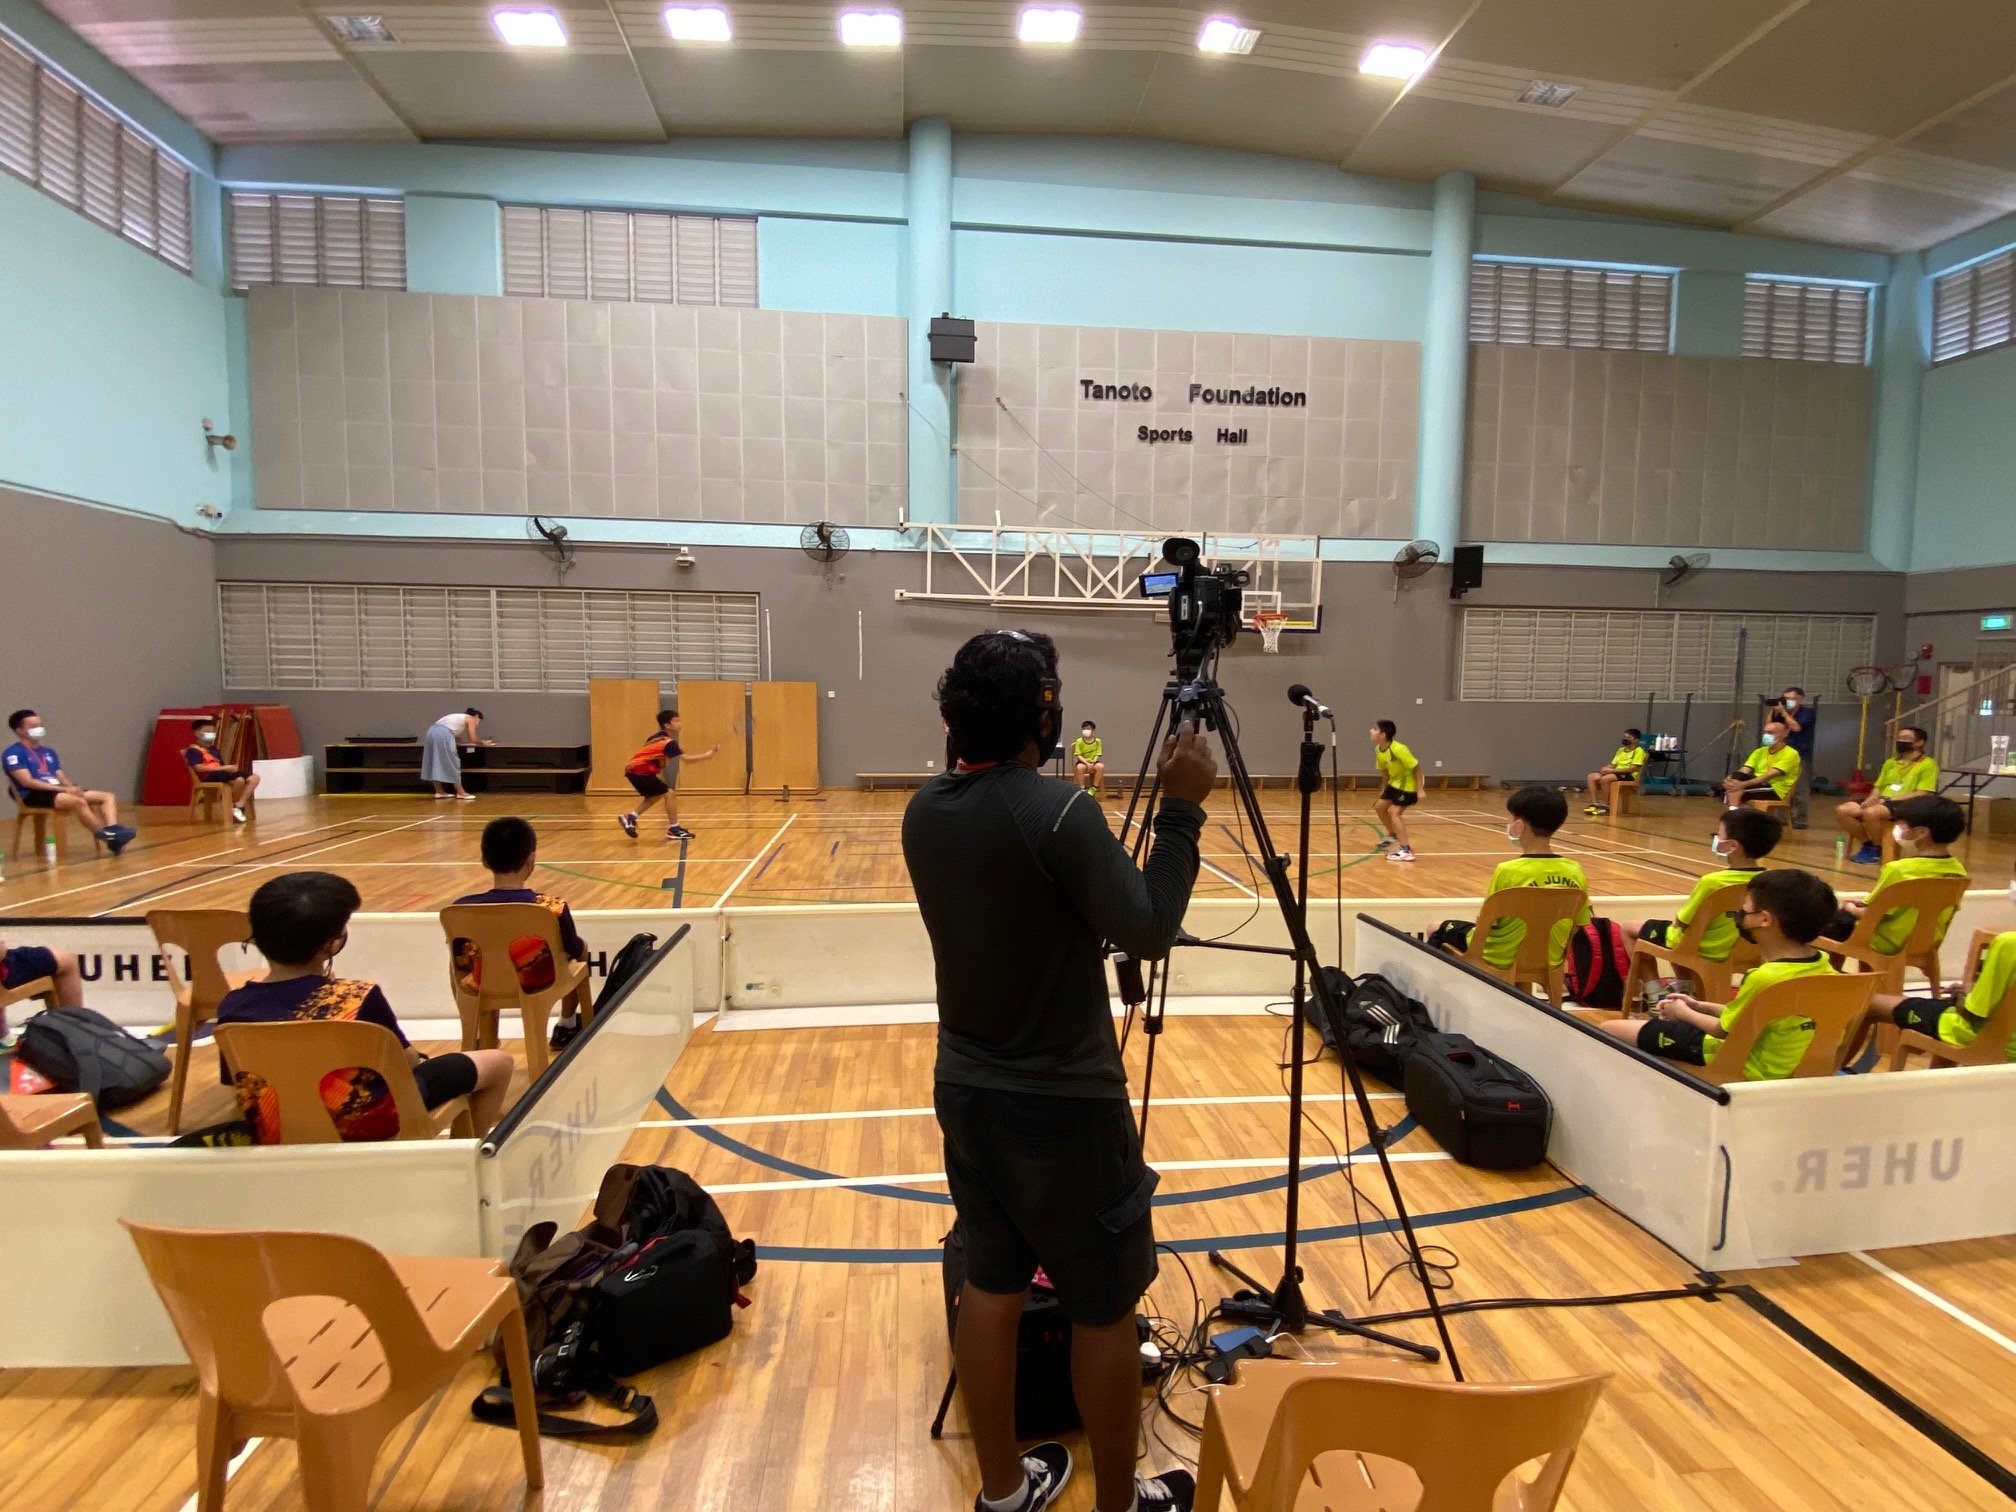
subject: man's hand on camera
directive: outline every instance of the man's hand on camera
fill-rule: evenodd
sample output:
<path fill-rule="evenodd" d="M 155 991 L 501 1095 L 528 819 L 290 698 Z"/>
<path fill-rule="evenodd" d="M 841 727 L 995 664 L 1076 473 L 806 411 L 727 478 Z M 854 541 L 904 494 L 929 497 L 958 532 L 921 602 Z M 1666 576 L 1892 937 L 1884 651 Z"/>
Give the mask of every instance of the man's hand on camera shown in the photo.
<path fill-rule="evenodd" d="M 1164 742 L 1158 764 L 1158 776 L 1162 790 L 1166 795 L 1202 804 L 1216 783 L 1217 767 L 1206 735 L 1193 727 L 1186 726 Z"/>

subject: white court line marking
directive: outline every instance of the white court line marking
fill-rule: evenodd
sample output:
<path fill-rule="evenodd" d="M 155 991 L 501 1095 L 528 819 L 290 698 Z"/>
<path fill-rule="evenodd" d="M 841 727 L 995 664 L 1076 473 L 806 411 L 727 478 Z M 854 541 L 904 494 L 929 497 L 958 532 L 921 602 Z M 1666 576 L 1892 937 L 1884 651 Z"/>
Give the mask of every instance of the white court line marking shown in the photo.
<path fill-rule="evenodd" d="M 367 835 L 357 835 L 299 853 L 267 861 L 249 860 L 237 870 L 248 871 L 292 867 L 305 860 L 351 845 L 422 826 L 432 822 L 431 816 Z M 184 886 L 153 894 L 146 900 L 153 906 L 160 901 L 215 882 L 217 878 L 205 877 Z M 120 904 L 89 916 L 93 918 L 107 918 Z"/>
<path fill-rule="evenodd" d="M 648 1119 L 644 1122 L 661 1127 L 717 1127 L 935 1116 L 935 1109 L 927 1107 L 816 1112 Z M 1284 1104 L 1291 1100 L 1284 1094 L 1244 1096 L 1215 1096 L 1155 1099 L 1155 1108 L 1197 1106 L 1270 1105 Z M 1404 1093 L 1367 1093 L 1372 1100 L 1400 1100 Z"/>
<path fill-rule="evenodd" d="M 255 1437 L 247 1440 L 243 1449 L 229 1461 L 225 1469 L 224 1478 L 227 1485 L 231 1477 L 244 1463 L 253 1451 L 259 1447 L 263 1439 Z M 181 1507 L 180 1512 L 197 1512 L 199 1501 L 199 1494 L 192 1494 Z"/>
<path fill-rule="evenodd" d="M 2016 1342 L 1912 1278 L 1901 1273 L 1863 1251 L 1848 1251 L 1850 1255 L 2009 1353 L 2016 1354 Z"/>
<path fill-rule="evenodd" d="M 1213 863 L 1210 859 L 1203 857 L 1200 852 L 1200 865 L 1232 885 L 1248 899 L 1257 899 L 1257 895 L 1248 885 Z"/>
<path fill-rule="evenodd" d="M 712 906 L 717 912 L 726 907 L 729 900 L 742 883 L 766 856 L 773 855 L 784 836 L 798 820 L 799 816 L 794 813 L 772 834 L 767 842 L 759 848 L 756 856 L 749 861 Z"/>
<path fill-rule="evenodd" d="M 742 1194 L 823 1189 L 848 1189 L 869 1186 L 908 1186 L 946 1181 L 944 1172 L 733 1183 L 709 1183 L 706 1190 L 715 1194 Z M 1283 1170 L 1286 1165 L 1285 1157 L 1230 1160 L 1182 1161 L 1149 1161 L 1158 1172 L 1250 1169 Z M 1446 1151 L 1389 1152 L 1388 1159 L 1393 1163 L 1443 1161 L 1453 1159 Z M 1318 1173 L 1345 1169 L 1336 1160 L 1326 1159 L 1303 1162 L 1304 1173 Z M 1362 1156 L 1360 1162 L 1372 1160 L 1371 1156 Z"/>

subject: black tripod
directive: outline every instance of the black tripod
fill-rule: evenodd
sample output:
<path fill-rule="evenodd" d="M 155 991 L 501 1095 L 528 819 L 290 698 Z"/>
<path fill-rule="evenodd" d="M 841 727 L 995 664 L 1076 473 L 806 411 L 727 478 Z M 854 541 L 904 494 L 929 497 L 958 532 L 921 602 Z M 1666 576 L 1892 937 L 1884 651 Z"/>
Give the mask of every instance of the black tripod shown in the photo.
<path fill-rule="evenodd" d="M 1145 792 L 1151 812 L 1160 778 L 1150 779 L 1161 740 L 1186 723 L 1219 734 L 1232 790 L 1248 824 L 1289 935 L 1289 949 L 1232 945 L 1178 937 L 1178 945 L 1291 954 L 1295 962 L 1291 1025 L 1290 1120 L 1284 1227 L 1284 1271 L 1272 1292 L 1214 1250 L 1208 1257 L 1258 1295 L 1221 1302 L 1219 1312 L 1271 1331 L 1298 1333 L 1313 1325 L 1401 1350 L 1432 1362 L 1442 1357 L 1436 1348 L 1372 1329 L 1333 1309 L 1310 1310 L 1304 1295 L 1298 1259 L 1304 1086 L 1305 1008 L 1312 990 L 1327 1023 L 1341 1031 L 1343 1007 L 1336 978 L 1322 967 L 1307 927 L 1308 857 L 1313 796 L 1322 782 L 1322 747 L 1314 736 L 1318 707 L 1309 699 L 1298 700 L 1304 722 L 1296 783 L 1300 798 L 1298 863 L 1291 886 L 1288 857 L 1276 852 L 1238 741 L 1236 722 L 1215 679 L 1217 652 L 1201 657 L 1179 643 L 1177 675 L 1165 687 L 1121 830 L 1124 841 Z M 1455 1379 L 1463 1380 L 1462 1369 L 1385 1146 L 1385 1132 L 1377 1122 L 1357 1066 L 1340 1054 L 1343 1071 L 1381 1169 L 1412 1269 L 1417 1276 Z M 1140 1122 L 1145 1136 L 1156 1048 L 1166 1010 L 1167 972 L 1163 972 L 1159 997 L 1152 984 L 1134 1000 L 1121 974 L 1130 1015 L 1137 999 L 1143 1006 L 1143 1031 L 1149 1036 Z M 1147 839 L 1145 818 L 1135 842 L 1136 860 Z"/>

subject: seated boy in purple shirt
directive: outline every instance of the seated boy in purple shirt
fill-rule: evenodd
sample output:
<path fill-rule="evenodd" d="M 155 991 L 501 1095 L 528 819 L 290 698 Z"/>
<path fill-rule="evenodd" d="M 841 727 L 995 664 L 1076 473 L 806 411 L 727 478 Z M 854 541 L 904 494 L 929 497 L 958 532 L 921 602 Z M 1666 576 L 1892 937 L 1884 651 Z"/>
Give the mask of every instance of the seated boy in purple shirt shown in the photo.
<path fill-rule="evenodd" d="M 481 840 L 481 858 L 493 877 L 490 889 L 456 898 L 456 905 L 533 903 L 556 914 L 562 947 L 572 961 L 584 960 L 587 952 L 565 900 L 534 891 L 526 885 L 537 866 L 537 837 L 529 821 L 514 816 L 495 819 L 485 827 Z M 557 970 L 543 941 L 529 935 L 512 943 L 512 963 L 523 987 L 532 991 L 552 985 Z M 555 1051 L 564 1049 L 579 1032 L 581 1026 L 572 999 L 562 1001 L 560 1017 L 551 1031 L 550 1044 Z M 481 981 L 481 962 L 466 941 L 456 941 L 456 969 L 473 983 Z"/>

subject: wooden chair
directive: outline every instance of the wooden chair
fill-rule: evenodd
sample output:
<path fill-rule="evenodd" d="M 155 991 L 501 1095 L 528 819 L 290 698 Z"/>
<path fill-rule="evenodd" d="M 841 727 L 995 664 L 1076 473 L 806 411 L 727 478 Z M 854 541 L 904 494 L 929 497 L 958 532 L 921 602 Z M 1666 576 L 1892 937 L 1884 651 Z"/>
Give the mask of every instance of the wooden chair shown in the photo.
<path fill-rule="evenodd" d="M 1715 1085 L 1729 1085 L 1746 1080 L 1744 1066 L 1763 1028 L 1774 1021 L 1791 1015 L 1812 1020 L 1816 1033 L 1790 1078 L 1834 1076 L 1846 1062 L 1859 1033 L 1877 980 L 1872 974 L 1860 973 L 1810 976 L 1778 982 L 1761 990 L 1748 1004 L 1707 1066 L 1687 1068 L 1696 1076 Z"/>
<path fill-rule="evenodd" d="M 2008 1063 L 2008 1045 L 2016 1032 L 2016 980 L 2011 985 L 1967 1047 L 1959 1047 L 1918 1031 L 1892 1030 L 1897 1039 L 1890 1049 L 1888 1070 L 1901 1071 L 1911 1050 L 1926 1052 L 1929 1068 L 1960 1066 L 1997 1065 Z M 1995 930 L 1976 930 L 1970 942 L 1967 962 L 1960 981 L 1969 985 L 1978 979 L 1981 955 L 1996 936 Z"/>
<path fill-rule="evenodd" d="M 45 1008 L 53 1009 L 58 1006 L 54 978 L 43 977 L 25 981 L 13 987 L 0 989 L 0 1018 L 5 1018 L 5 1011 L 16 1003 L 32 999 L 40 999 Z"/>
<path fill-rule="evenodd" d="M 32 827 L 32 855 L 39 859 L 43 854 L 49 838 L 53 832 L 59 860 L 68 860 L 69 854 L 67 815 L 52 809 L 33 809 L 20 806 L 17 799 L 16 814 L 8 850 L 10 859 L 21 853 L 23 827 Z M 103 850 L 103 841 L 93 834 L 94 852 Z M 49 829 L 52 822 L 56 825 L 54 830 Z"/>
<path fill-rule="evenodd" d="M 1775 798 L 1755 798 L 1745 800 L 1744 806 L 1766 813 L 1778 813 L 1789 816 L 1791 807 L 1788 801 Z"/>
<path fill-rule="evenodd" d="M 1572 925 L 1589 902 L 1582 889 L 1523 887 L 1497 890 L 1484 899 L 1465 951 L 1453 952 L 1469 964 L 1516 987 L 1542 986 L 1551 1004 L 1560 1007 L 1566 994 L 1562 966 L 1551 961 L 1551 938 L 1554 927 L 1565 921 Z M 1523 921 L 1526 927 L 1513 965 L 1501 968 L 1486 962 L 1483 952 L 1492 927 L 1502 919 Z"/>
<path fill-rule="evenodd" d="M 525 1326 L 514 1281 L 494 1260 L 386 1255 L 358 1238 L 322 1233 L 170 1229 L 123 1220 L 197 1373 L 197 1509 L 222 1512 L 229 1460 L 253 1436 L 295 1439 L 304 1501 L 310 1512 L 364 1512 L 379 1449 L 393 1430 L 445 1386 L 495 1331 L 501 1334 L 528 1487 L 542 1487 L 543 1474 Z"/>
<path fill-rule="evenodd" d="M 213 1037 L 232 1071 L 261 1078 L 273 1089 L 279 1108 L 281 1144 L 340 1143 L 340 1134 L 319 1094 L 322 1081 L 331 1072 L 354 1067 L 375 1072 L 386 1084 L 398 1115 L 398 1139 L 431 1139 L 448 1130 L 461 1139 L 477 1137 L 468 1096 L 457 1097 L 430 1110 L 426 1107 L 403 1047 L 389 1030 L 377 1024 L 335 1019 L 272 1023 L 220 1024 Z"/>
<path fill-rule="evenodd" d="M 188 817 L 191 822 L 222 822 L 225 816 L 224 810 L 228 799 L 228 788 L 225 784 L 192 780 L 192 787 L 188 811 Z"/>
<path fill-rule="evenodd" d="M 1847 941 L 1820 940 L 1819 945 L 1839 963 L 1851 960 L 1877 976 L 1885 992 L 1902 993 L 1907 967 L 1916 966 L 1924 973 L 1935 996 L 1941 988 L 1939 948 L 1949 917 L 1962 901 L 1969 879 L 1962 877 L 1914 878 L 1884 886 L 1866 899 L 1863 913 Z M 1877 950 L 1874 936 L 1886 914 L 1901 909 L 1916 910 L 1915 924 L 1900 950 L 1893 954 Z"/>
<path fill-rule="evenodd" d="M 1638 812 L 1638 799 L 1641 793 L 1639 778 L 1620 778 L 1613 788 L 1609 817 L 1614 822 L 1617 818 Z"/>
<path fill-rule="evenodd" d="M 32 1095 L 0 1094 L 0 1150 L 18 1151 L 38 1149 L 57 1138 L 80 1132 L 89 1148 L 102 1148 L 102 1131 L 92 1098 L 86 1093 Z"/>
<path fill-rule="evenodd" d="M 1640 938 L 1634 943 L 1622 1002 L 1627 1013 L 1637 1012 L 1640 993 L 1660 961 L 1668 962 L 1677 973 L 1691 979 L 1698 990 L 1695 995 L 1706 1001 L 1727 1002 L 1736 974 L 1758 963 L 1758 948 L 1737 938 L 1729 958 L 1720 962 L 1707 959 L 1701 952 L 1701 943 L 1712 923 L 1740 905 L 1750 884 L 1738 881 L 1706 895 L 1692 920 L 1670 945 L 1658 946 Z"/>
<path fill-rule="evenodd" d="M 536 1078 L 548 1064 L 547 1018 L 554 1005 L 571 999 L 585 1025 L 591 1013 L 587 964 L 569 960 L 562 945 L 557 916 L 537 903 L 451 905 L 439 914 L 448 944 L 450 982 L 463 1028 L 462 1049 L 497 1047 L 502 1012 L 514 1008 L 520 1013 L 529 1075 Z M 509 950 L 512 941 L 533 936 L 544 942 L 554 965 L 555 978 L 549 986 L 529 991 L 522 987 Z M 481 963 L 481 985 L 473 985 L 456 968 L 456 941 L 470 941 Z"/>
<path fill-rule="evenodd" d="M 1197 1512 L 1216 1512 L 1226 1491 L 1233 1506 L 1257 1512 L 1369 1512 L 1387 1508 L 1418 1508 L 1420 1512 L 1545 1512 L 1556 1504 L 1607 1375 L 1528 1383 L 1458 1384 L 1360 1374 L 1350 1366 L 1252 1360 L 1239 1365 L 1233 1384 L 1210 1389 L 1198 1471 Z M 1543 1463 L 1531 1483 L 1513 1473 L 1534 1459 Z"/>
<path fill-rule="evenodd" d="M 175 1052 L 171 1083 L 169 1118 L 170 1132 L 179 1132 L 189 1064 L 199 1027 L 215 1019 L 222 997 L 239 986 L 264 978 L 264 969 L 240 972 L 227 971 L 218 958 L 224 947 L 246 943 L 252 931 L 245 910 L 222 909 L 150 910 L 145 918 L 156 939 L 175 995 Z M 178 972 L 172 950 L 183 951 L 187 967 Z"/>

